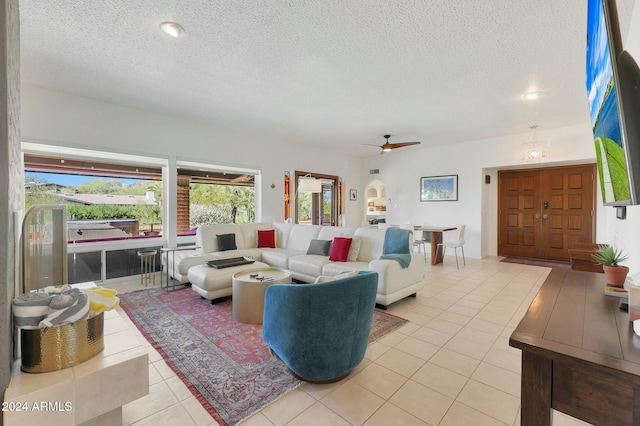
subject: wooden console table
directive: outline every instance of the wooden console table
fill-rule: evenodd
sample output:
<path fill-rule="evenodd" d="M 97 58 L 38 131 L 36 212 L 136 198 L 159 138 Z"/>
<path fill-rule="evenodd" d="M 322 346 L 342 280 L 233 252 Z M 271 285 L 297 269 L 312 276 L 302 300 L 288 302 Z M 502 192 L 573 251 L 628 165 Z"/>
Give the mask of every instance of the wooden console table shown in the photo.
<path fill-rule="evenodd" d="M 458 227 L 443 227 L 421 226 L 415 226 L 414 230 L 418 231 L 427 232 L 431 233 L 431 264 L 434 265 L 438 263 L 442 263 L 444 254 L 444 250 L 438 253 L 436 245 L 443 242 L 443 232 L 447 231 L 456 230 Z"/>
<path fill-rule="evenodd" d="M 550 425 L 552 408 L 592 424 L 640 425 L 640 336 L 635 335 L 627 312 L 618 308 L 618 299 L 604 295 L 605 280 L 603 274 L 588 272 L 553 269 L 510 338 L 509 345 L 522 350 L 521 403 L 521 425 Z"/>

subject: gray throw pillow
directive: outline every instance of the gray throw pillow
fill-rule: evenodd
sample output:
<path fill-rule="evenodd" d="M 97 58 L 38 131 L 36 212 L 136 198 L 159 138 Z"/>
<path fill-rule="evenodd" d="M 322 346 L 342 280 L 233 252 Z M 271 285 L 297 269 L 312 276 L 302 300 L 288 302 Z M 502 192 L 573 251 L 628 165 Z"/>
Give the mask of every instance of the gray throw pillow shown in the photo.
<path fill-rule="evenodd" d="M 217 235 L 217 243 L 219 251 L 236 250 L 237 248 L 236 244 L 235 233 L 225 234 Z"/>
<path fill-rule="evenodd" d="M 324 240 L 312 239 L 306 254 L 311 255 L 315 255 L 328 256 L 330 252 L 331 248 L 332 240 Z"/>

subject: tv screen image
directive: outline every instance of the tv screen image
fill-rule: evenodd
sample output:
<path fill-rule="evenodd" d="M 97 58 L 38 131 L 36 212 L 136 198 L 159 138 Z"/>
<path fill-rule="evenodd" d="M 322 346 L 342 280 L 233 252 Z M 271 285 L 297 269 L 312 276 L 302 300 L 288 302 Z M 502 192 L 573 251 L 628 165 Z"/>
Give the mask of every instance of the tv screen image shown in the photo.
<path fill-rule="evenodd" d="M 621 126 L 616 83 L 612 59 L 611 44 L 607 28 L 602 0 L 589 0 L 588 9 L 587 32 L 586 81 L 599 177 L 604 204 L 611 205 L 617 205 L 629 204 L 631 200 L 626 154 Z"/>

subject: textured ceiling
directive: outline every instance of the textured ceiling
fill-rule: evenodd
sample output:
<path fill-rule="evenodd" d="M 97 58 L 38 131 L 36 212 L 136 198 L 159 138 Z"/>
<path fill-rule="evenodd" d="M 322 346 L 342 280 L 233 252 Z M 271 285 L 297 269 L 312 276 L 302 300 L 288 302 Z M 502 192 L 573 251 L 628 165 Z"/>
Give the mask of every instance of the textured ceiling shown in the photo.
<path fill-rule="evenodd" d="M 115 103 L 234 128 L 242 128 L 264 134 L 265 138 L 313 145 L 361 156 L 378 154 L 377 148 L 361 144 L 383 144 L 383 134 L 392 134 L 391 143 L 419 140 L 424 144 L 445 144 L 527 132 L 531 124 L 543 129 L 588 122 L 588 105 L 584 80 L 586 15 L 587 0 L 275 0 L 271 1 L 155 0 L 20 0 L 22 77 L 25 83 Z M 625 38 L 635 0 L 617 0 L 623 35 Z M 174 40 L 159 31 L 160 22 L 174 20 L 185 28 L 184 36 Z M 534 102 L 524 100 L 524 92 L 542 90 L 542 96 Z"/>

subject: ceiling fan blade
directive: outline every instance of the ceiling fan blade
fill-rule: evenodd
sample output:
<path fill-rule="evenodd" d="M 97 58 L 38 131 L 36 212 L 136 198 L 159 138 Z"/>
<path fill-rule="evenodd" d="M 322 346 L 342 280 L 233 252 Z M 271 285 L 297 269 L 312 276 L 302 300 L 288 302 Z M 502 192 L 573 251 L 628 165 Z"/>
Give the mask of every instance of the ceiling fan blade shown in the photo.
<path fill-rule="evenodd" d="M 383 147 L 381 145 L 373 144 L 363 144 L 361 145 L 374 146 L 379 148 Z"/>
<path fill-rule="evenodd" d="M 386 147 L 390 149 L 394 149 L 406 146 L 408 146 L 420 144 L 420 142 L 406 142 L 404 143 L 391 143 L 385 144 L 385 148 Z"/>

